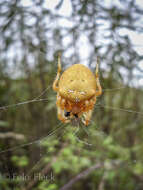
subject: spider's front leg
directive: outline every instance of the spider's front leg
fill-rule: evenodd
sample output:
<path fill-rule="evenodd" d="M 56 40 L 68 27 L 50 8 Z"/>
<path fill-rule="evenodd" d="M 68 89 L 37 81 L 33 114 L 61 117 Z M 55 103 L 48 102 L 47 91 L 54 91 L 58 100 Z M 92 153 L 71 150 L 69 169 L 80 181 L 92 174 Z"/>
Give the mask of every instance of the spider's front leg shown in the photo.
<path fill-rule="evenodd" d="M 96 104 L 96 96 L 92 97 L 90 100 L 86 100 L 85 103 L 86 107 L 83 112 L 83 116 L 84 118 L 82 120 L 83 123 L 87 126 L 89 123 L 91 119 L 92 114 L 94 107 L 95 102 Z"/>
<path fill-rule="evenodd" d="M 58 84 L 60 76 L 61 68 L 61 54 L 59 54 L 58 57 L 58 69 L 56 77 L 53 83 L 53 90 L 57 92 L 58 92 L 59 89 Z"/>
<path fill-rule="evenodd" d="M 83 113 L 84 119 L 81 121 L 87 126 L 88 125 L 91 119 L 93 109 L 88 110 L 87 112 Z"/>
<path fill-rule="evenodd" d="M 65 105 L 65 99 L 62 99 L 61 96 L 57 95 L 57 109 L 58 119 L 62 121 L 64 123 L 68 123 L 71 121 L 69 120 L 65 117 L 65 111 L 64 113 Z"/>

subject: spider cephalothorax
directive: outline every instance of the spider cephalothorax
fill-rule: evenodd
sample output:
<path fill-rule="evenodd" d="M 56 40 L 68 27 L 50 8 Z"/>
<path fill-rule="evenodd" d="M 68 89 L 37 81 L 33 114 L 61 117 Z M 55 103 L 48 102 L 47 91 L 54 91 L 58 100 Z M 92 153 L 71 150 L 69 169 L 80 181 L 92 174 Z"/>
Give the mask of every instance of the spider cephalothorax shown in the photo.
<path fill-rule="evenodd" d="M 97 96 L 101 95 L 102 91 L 102 89 L 99 82 L 98 71 L 98 65 L 97 63 L 95 75 L 91 72 L 89 68 L 81 64 L 75 64 L 70 67 L 66 70 L 63 73 L 60 78 L 61 66 L 60 56 L 58 59 L 58 70 L 56 78 L 53 84 L 53 88 L 57 93 L 57 108 L 58 116 L 59 120 L 60 120 L 65 123 L 70 122 L 73 117 L 78 118 L 82 116 L 84 117 L 83 122 L 86 126 L 89 123 Z"/>

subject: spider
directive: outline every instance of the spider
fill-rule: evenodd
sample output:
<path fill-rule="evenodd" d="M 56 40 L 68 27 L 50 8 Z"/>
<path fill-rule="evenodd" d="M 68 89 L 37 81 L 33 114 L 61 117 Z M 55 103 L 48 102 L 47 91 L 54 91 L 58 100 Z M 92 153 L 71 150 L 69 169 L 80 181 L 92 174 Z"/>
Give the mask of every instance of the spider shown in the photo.
<path fill-rule="evenodd" d="M 57 75 L 53 83 L 53 90 L 57 92 L 57 99 L 56 103 L 57 107 L 57 111 L 58 119 L 62 121 L 63 123 L 67 123 L 71 121 L 73 118 L 78 119 L 78 118 L 82 118 L 82 124 L 83 122 L 86 126 L 89 124 L 92 114 L 94 106 L 96 102 L 96 97 L 101 95 L 102 93 L 102 89 L 99 81 L 98 70 L 98 62 L 97 60 L 95 75 L 93 74 L 89 68 L 81 64 L 75 64 L 71 66 L 63 72 L 61 76 L 60 77 L 61 67 L 61 55 L 59 55 L 58 58 L 58 70 Z"/>

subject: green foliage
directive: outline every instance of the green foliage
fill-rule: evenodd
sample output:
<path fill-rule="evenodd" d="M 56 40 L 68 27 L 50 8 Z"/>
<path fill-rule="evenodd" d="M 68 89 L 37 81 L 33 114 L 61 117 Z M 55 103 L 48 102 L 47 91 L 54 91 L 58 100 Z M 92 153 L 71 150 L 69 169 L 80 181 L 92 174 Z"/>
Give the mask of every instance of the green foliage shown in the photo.
<path fill-rule="evenodd" d="M 55 184 L 50 184 L 50 181 L 46 181 L 48 180 L 41 182 L 39 186 L 38 187 L 39 190 L 57 190 L 57 185 Z"/>
<path fill-rule="evenodd" d="M 19 167 L 24 167 L 28 165 L 28 158 L 25 156 L 18 156 L 14 155 L 11 159 L 14 164 Z"/>
<path fill-rule="evenodd" d="M 10 124 L 6 121 L 4 121 L 0 120 L 0 127 L 8 127 L 9 125 Z"/>

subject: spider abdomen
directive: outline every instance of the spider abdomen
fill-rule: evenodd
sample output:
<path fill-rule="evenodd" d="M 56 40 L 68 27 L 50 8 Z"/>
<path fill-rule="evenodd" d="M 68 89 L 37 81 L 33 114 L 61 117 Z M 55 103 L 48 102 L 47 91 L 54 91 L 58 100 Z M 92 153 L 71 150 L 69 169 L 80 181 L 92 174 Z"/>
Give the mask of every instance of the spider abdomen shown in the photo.
<path fill-rule="evenodd" d="M 81 64 L 75 64 L 66 70 L 65 70 L 61 76 L 60 80 L 59 81 L 59 92 L 61 96 L 68 99 L 73 102 L 83 101 L 84 100 L 88 99 L 94 95 L 96 90 L 96 80 L 94 74 L 85 66 Z"/>

